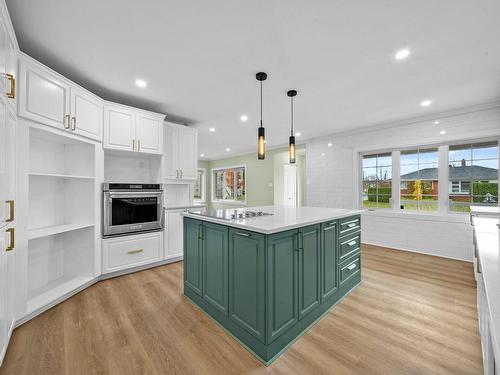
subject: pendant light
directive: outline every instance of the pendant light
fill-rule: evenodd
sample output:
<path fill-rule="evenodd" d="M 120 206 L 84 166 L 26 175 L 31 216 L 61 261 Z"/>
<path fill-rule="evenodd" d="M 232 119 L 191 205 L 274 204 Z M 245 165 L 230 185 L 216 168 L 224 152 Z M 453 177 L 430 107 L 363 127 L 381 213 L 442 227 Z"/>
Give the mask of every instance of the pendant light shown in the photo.
<path fill-rule="evenodd" d="M 260 83 L 260 126 L 258 129 L 258 159 L 261 160 L 265 159 L 265 128 L 263 127 L 262 118 L 262 82 L 267 79 L 267 74 L 263 72 L 260 72 L 256 74 L 256 79 L 261 82 Z"/>
<path fill-rule="evenodd" d="M 294 126 L 293 119 L 294 121 L 293 104 L 293 98 L 297 95 L 297 91 L 295 90 L 290 90 L 287 92 L 287 96 L 290 97 L 291 101 L 291 133 L 289 139 L 289 163 L 291 164 L 295 164 L 296 160 L 296 148 L 295 141 Z"/>

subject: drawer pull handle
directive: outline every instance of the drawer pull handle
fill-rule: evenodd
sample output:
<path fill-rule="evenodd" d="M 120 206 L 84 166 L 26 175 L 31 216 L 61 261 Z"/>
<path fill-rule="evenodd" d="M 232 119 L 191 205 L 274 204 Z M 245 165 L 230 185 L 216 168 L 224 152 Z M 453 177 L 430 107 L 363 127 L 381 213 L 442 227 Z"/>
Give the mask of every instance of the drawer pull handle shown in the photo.
<path fill-rule="evenodd" d="M 356 241 L 354 240 L 347 243 L 348 246 L 352 246 L 356 244 Z"/>
<path fill-rule="evenodd" d="M 126 253 L 130 254 L 134 254 L 143 252 L 143 251 L 142 247 L 141 249 L 130 250 Z"/>
<path fill-rule="evenodd" d="M 347 267 L 349 269 L 347 270 L 352 270 L 356 268 L 357 267 L 356 263 L 354 263 L 352 264 Z"/>
<path fill-rule="evenodd" d="M 247 233 L 237 232 L 236 233 L 236 234 L 241 236 L 250 237 L 251 235 Z"/>
<path fill-rule="evenodd" d="M 357 224 L 354 222 L 350 223 L 348 225 L 349 228 L 352 228 L 356 226 Z"/>

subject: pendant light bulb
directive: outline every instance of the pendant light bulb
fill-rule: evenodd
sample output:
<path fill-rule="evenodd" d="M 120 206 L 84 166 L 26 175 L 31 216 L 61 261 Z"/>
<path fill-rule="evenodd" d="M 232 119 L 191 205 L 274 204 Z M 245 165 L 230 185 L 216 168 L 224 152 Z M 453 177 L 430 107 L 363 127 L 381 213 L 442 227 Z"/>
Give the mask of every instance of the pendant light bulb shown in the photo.
<path fill-rule="evenodd" d="M 291 100 L 291 133 L 289 139 L 289 163 L 291 164 L 295 164 L 296 162 L 296 149 L 295 140 L 294 129 L 294 125 L 293 120 L 294 122 L 293 103 L 293 98 L 297 95 L 297 91 L 295 90 L 290 90 L 287 92 L 287 96 L 289 96 Z"/>
<path fill-rule="evenodd" d="M 265 158 L 265 128 L 263 127 L 262 116 L 262 82 L 267 79 L 267 74 L 263 72 L 260 72 L 256 74 L 256 79 L 261 82 L 260 83 L 260 126 L 258 129 L 258 159 L 260 160 L 264 160 Z"/>

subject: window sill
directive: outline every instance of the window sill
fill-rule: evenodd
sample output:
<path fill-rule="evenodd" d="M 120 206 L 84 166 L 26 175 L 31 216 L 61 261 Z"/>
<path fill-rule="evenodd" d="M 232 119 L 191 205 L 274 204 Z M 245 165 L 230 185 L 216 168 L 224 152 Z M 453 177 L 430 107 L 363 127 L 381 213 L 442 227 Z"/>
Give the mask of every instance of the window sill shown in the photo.
<path fill-rule="evenodd" d="M 232 200 L 211 200 L 211 204 L 218 204 L 229 205 L 246 206 L 247 204 L 246 200 L 245 202 L 244 202 Z"/>
<path fill-rule="evenodd" d="M 397 211 L 388 209 L 386 210 L 380 209 L 378 210 L 372 210 L 374 211 L 367 210 L 363 211 L 362 215 L 365 216 L 383 217 L 387 217 L 405 219 L 420 220 L 442 222 L 467 223 L 470 223 L 470 219 L 469 214 L 455 213 L 440 213 L 436 212 L 432 213 L 412 212 L 404 211 Z"/>

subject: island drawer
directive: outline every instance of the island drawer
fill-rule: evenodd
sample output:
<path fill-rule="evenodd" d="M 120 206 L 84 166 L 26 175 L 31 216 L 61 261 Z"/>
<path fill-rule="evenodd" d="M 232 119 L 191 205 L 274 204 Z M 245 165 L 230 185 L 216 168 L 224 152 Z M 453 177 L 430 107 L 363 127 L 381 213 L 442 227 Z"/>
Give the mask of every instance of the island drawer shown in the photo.
<path fill-rule="evenodd" d="M 360 256 L 358 255 L 348 260 L 340 266 L 340 285 L 341 285 L 348 281 L 349 279 L 360 271 Z"/>
<path fill-rule="evenodd" d="M 351 217 L 353 216 L 341 219 L 340 218 L 339 224 L 340 228 L 340 236 L 360 230 L 360 217 L 358 216 Z"/>
<path fill-rule="evenodd" d="M 350 256 L 360 251 L 360 239 L 361 235 L 359 232 L 356 234 L 345 237 L 340 240 L 340 244 L 339 257 L 340 262 L 344 261 Z"/>

